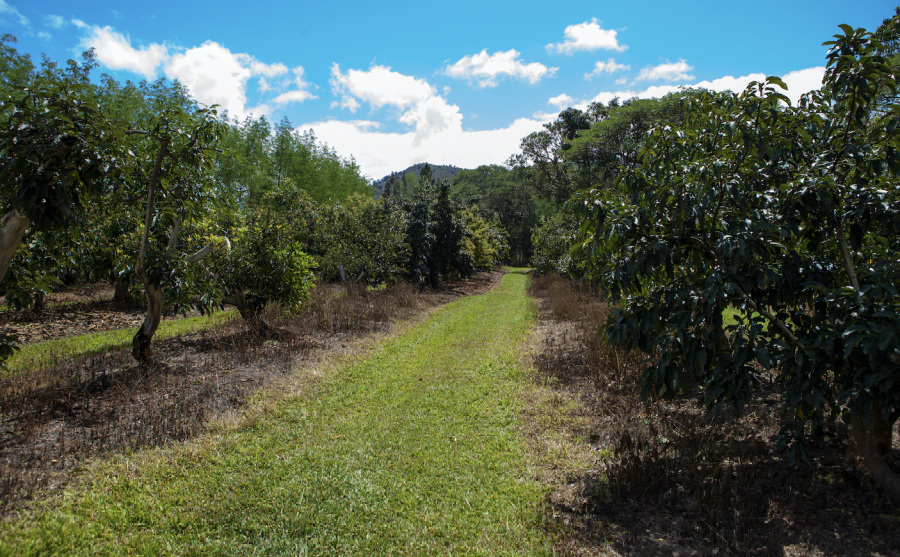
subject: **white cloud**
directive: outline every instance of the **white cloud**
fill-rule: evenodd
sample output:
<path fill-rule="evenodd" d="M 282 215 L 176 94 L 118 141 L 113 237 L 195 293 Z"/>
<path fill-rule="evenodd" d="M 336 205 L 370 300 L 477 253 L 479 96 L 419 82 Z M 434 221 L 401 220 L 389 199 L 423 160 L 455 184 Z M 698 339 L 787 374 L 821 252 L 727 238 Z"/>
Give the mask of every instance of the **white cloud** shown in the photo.
<path fill-rule="evenodd" d="M 333 101 L 331 107 L 348 108 L 353 114 L 361 106 L 361 102 L 368 103 L 373 110 L 386 106 L 391 106 L 403 111 L 397 121 L 415 127 L 414 137 L 417 144 L 434 134 L 442 132 L 461 125 L 462 117 L 457 106 L 448 104 L 426 80 L 394 72 L 389 67 L 373 65 L 368 71 L 350 69 L 346 73 L 342 72 L 338 64 L 333 64 L 332 69 L 331 85 L 333 94 L 341 96 L 341 102 Z"/>
<path fill-rule="evenodd" d="M 295 90 L 283 93 L 277 96 L 272 102 L 278 105 L 282 105 L 294 102 L 302 102 L 306 100 L 319 98 L 308 91 L 302 90 Z"/>
<path fill-rule="evenodd" d="M 606 62 L 600 61 L 596 62 L 594 72 L 584 74 L 585 79 L 589 79 L 594 76 L 599 76 L 604 73 L 611 74 L 616 72 L 625 70 L 626 71 L 631 69 L 630 65 L 618 64 L 615 62 L 614 58 L 609 58 Z"/>
<path fill-rule="evenodd" d="M 159 67 L 169 56 L 167 47 L 159 44 L 153 44 L 136 49 L 131 46 L 130 38 L 113 30 L 110 26 L 102 27 L 97 26 L 89 27 L 79 20 L 72 20 L 76 26 L 90 29 L 89 34 L 80 40 L 80 46 L 85 49 L 94 48 L 100 63 L 114 70 L 127 70 L 141 75 L 148 79 L 152 79 L 156 74 Z"/>
<path fill-rule="evenodd" d="M 176 79 L 185 85 L 196 98 L 205 104 L 217 104 L 231 115 L 243 118 L 249 114 L 264 115 L 270 111 L 270 106 L 263 104 L 251 109 L 247 107 L 246 85 L 249 79 L 256 76 L 274 77 L 288 72 L 287 67 L 282 64 L 267 65 L 257 61 L 250 55 L 239 53 L 235 54 L 225 47 L 214 42 L 208 41 L 202 45 L 171 56 L 165 67 L 165 74 L 170 79 Z M 301 100 L 295 97 L 282 99 L 279 104 Z"/>
<path fill-rule="evenodd" d="M 37 36 L 43 40 L 48 41 L 52 39 L 52 35 L 50 33 L 41 31 L 43 32 L 38 32 Z"/>
<path fill-rule="evenodd" d="M 679 90 L 683 88 L 702 88 L 719 92 L 728 90 L 738 93 L 742 92 L 753 81 L 761 82 L 767 78 L 766 74 L 760 73 L 754 73 L 739 77 L 727 76 L 712 80 L 706 80 L 691 84 L 652 86 L 640 91 L 629 90 L 609 91 L 600 92 L 591 99 L 578 101 L 575 107 L 584 110 L 592 102 L 600 102 L 607 104 L 614 98 L 618 98 L 622 101 L 633 98 L 658 98 Z M 792 105 L 796 105 L 802 95 L 810 91 L 820 88 L 825 69 L 824 67 L 815 67 L 791 72 L 781 77 L 788 87 L 788 91 L 780 91 L 791 100 Z"/>
<path fill-rule="evenodd" d="M 19 24 L 27 28 L 30 28 L 30 21 L 24 16 L 14 7 L 9 5 L 4 0 L 0 0 L 0 21 L 3 21 L 2 17 L 8 15 L 13 19 L 18 21 Z"/>
<path fill-rule="evenodd" d="M 431 136 L 457 127 L 461 127 L 462 119 L 459 109 L 456 105 L 450 105 L 441 96 L 435 96 L 418 103 L 400 117 L 398 121 L 415 127 L 416 144 Z"/>
<path fill-rule="evenodd" d="M 695 77 L 689 73 L 694 67 L 687 64 L 686 60 L 682 59 L 675 63 L 666 63 L 651 67 L 644 67 L 634 81 L 656 81 L 661 80 L 670 81 L 680 81 L 690 80 Z"/>
<path fill-rule="evenodd" d="M 628 79 L 624 77 L 618 79 L 617 80 L 616 78 L 615 83 L 619 85 L 623 85 L 627 83 Z"/>
<path fill-rule="evenodd" d="M 566 94 L 561 94 L 548 100 L 548 104 L 555 106 L 560 110 L 562 110 L 567 107 L 572 106 L 575 100 L 574 98 Z"/>
<path fill-rule="evenodd" d="M 566 27 L 564 34 L 566 38 L 565 42 L 545 45 L 548 52 L 566 53 L 570 55 L 579 50 L 590 51 L 604 49 L 623 51 L 627 49 L 627 45 L 620 45 L 617 39 L 617 30 L 605 30 L 600 27 L 600 23 L 595 17 L 590 21 Z"/>
<path fill-rule="evenodd" d="M 48 15 L 44 17 L 44 24 L 49 27 L 56 29 L 61 29 L 67 26 L 68 22 L 61 16 L 57 15 Z"/>
<path fill-rule="evenodd" d="M 821 88 L 825 70 L 824 66 L 811 68 L 790 72 L 782 77 L 782 79 L 788 87 L 788 92 L 785 94 L 792 100 L 792 104 L 796 105 L 801 95 L 806 92 Z"/>
<path fill-rule="evenodd" d="M 248 55 L 244 54 L 236 55 L 244 57 L 252 74 L 272 78 L 288 73 L 288 69 L 287 66 L 281 63 L 271 64 L 265 64 L 256 60 Z M 302 76 L 302 68 L 300 68 L 301 74 Z"/>
<path fill-rule="evenodd" d="M 354 156 L 363 173 L 377 179 L 403 168 L 425 161 L 435 164 L 451 164 L 467 168 L 473 168 L 485 164 L 502 164 L 511 155 L 518 151 L 521 139 L 531 133 L 543 129 L 541 121 L 523 118 L 515 121 L 508 127 L 494 130 L 474 131 L 463 131 L 460 118 L 447 129 L 420 140 L 415 132 L 401 133 L 388 133 L 371 130 L 376 127 L 370 122 L 348 122 L 335 120 L 305 124 L 297 129 L 304 130 L 312 128 L 317 138 L 346 156 Z"/>
<path fill-rule="evenodd" d="M 265 103 L 249 108 L 246 92 L 249 80 L 259 79 L 258 89 L 262 92 L 273 91 L 278 94 L 270 102 L 279 106 L 294 102 L 301 102 L 318 97 L 306 90 L 309 85 L 303 78 L 304 72 L 301 66 L 291 69 L 282 63 L 266 64 L 245 53 L 233 53 L 227 48 L 210 40 L 197 47 L 170 52 L 170 48 L 161 44 L 152 44 L 138 48 L 132 47 L 130 38 L 109 27 L 92 26 L 73 18 L 72 23 L 86 32 L 79 45 L 84 48 L 94 48 L 99 62 L 108 68 L 134 72 L 149 80 L 163 74 L 170 79 L 179 80 L 199 102 L 209 105 L 218 104 L 232 116 L 242 119 L 251 114 L 264 115 L 272 111 L 272 106 Z"/>
<path fill-rule="evenodd" d="M 558 117 L 560 111 L 547 112 L 543 112 L 539 111 L 532 114 L 531 118 L 536 121 L 547 123 L 555 121 Z"/>
<path fill-rule="evenodd" d="M 552 76 L 559 68 L 549 68 L 537 62 L 526 64 L 519 60 L 520 53 L 514 49 L 505 52 L 499 51 L 490 55 L 485 48 L 480 53 L 464 57 L 455 63 L 444 68 L 442 72 L 451 77 L 478 81 L 479 87 L 494 87 L 498 84 L 497 77 L 502 76 L 508 76 L 526 80 L 532 84 L 536 83 L 546 76 Z"/>
<path fill-rule="evenodd" d="M 332 75 L 330 82 L 334 93 L 354 97 L 364 102 L 369 103 L 372 108 L 377 109 L 389 105 L 401 108 L 423 101 L 435 95 L 436 89 L 423 79 L 419 79 L 392 71 L 390 67 L 380 66 L 373 66 L 367 71 L 350 69 L 345 74 L 341 72 L 339 65 L 335 63 L 332 67 Z"/>
<path fill-rule="evenodd" d="M 361 105 L 357 99 L 351 96 L 343 95 L 340 102 L 334 100 L 329 107 L 334 108 L 339 107 L 348 109 L 351 113 L 355 113 L 356 111 Z"/>

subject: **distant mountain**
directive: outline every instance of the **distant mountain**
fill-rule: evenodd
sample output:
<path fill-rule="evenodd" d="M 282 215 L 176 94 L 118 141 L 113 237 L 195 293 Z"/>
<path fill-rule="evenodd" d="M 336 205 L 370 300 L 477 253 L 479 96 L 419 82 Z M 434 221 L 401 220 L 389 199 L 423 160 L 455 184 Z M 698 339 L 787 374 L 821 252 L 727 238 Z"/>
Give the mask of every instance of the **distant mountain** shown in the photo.
<path fill-rule="evenodd" d="M 376 198 L 380 198 L 384 189 L 384 186 L 393 174 L 399 179 L 404 175 L 412 172 L 418 177 L 426 163 L 431 167 L 434 181 L 439 182 L 445 179 L 452 181 L 453 177 L 460 171 L 464 169 L 450 165 L 449 166 L 441 165 L 435 165 L 423 162 L 414 165 L 402 171 L 390 174 L 374 182 L 373 185 L 376 189 Z"/>

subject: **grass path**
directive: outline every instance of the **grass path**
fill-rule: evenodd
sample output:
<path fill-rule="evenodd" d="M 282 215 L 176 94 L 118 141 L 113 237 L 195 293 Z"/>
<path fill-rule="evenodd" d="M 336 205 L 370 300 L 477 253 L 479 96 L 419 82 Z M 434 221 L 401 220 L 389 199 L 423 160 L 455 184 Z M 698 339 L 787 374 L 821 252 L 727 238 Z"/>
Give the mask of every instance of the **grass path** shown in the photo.
<path fill-rule="evenodd" d="M 83 486 L 28 517 L 0 526 L 0 554 L 17 555 L 538 555 L 549 552 L 542 526 L 544 488 L 527 476 L 525 446 L 519 431 L 519 402 L 523 376 L 516 354 L 536 320 L 532 304 L 525 294 L 527 276 L 511 273 L 488 295 L 467 297 L 438 310 L 423 323 L 380 347 L 369 357 L 335 371 L 308 396 L 275 404 L 274 412 L 251 427 L 214 436 L 191 444 L 124 457 L 91 471 Z"/>

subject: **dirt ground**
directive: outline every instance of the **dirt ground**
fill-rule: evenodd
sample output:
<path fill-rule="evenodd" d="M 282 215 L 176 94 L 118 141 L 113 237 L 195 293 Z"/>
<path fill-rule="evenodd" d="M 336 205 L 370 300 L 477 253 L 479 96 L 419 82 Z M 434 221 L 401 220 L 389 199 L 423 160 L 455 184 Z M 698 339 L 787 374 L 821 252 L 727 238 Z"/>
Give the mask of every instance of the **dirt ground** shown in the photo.
<path fill-rule="evenodd" d="M 364 335 L 385 334 L 399 323 L 425 313 L 462 296 L 488 292 L 499 280 L 501 273 L 479 273 L 468 279 L 446 282 L 441 290 L 420 289 L 404 283 L 377 290 L 337 285 L 318 285 L 300 311 L 288 318 L 271 311 L 264 318 L 272 329 L 264 334 L 250 329 L 239 318 L 222 326 L 154 343 L 154 364 L 138 365 L 127 350 L 62 362 L 56 367 L 0 378 L 0 517 L 28 505 L 29 501 L 52 492 L 77 477 L 79 470 L 92 460 L 128 450 L 161 445 L 190 438 L 225 416 L 239 414 L 250 396 L 259 389 L 287 379 L 300 366 L 312 365 L 346 349 Z M 18 332 L 30 342 L 140 325 L 145 309 L 135 304 L 113 304 L 111 288 L 102 284 L 70 288 L 51 297 L 48 309 L 38 315 L 30 312 L 1 312 L 0 327 Z"/>
<path fill-rule="evenodd" d="M 781 414 L 778 392 L 765 379 L 753 402 L 741 416 L 708 414 L 698 398 L 642 403 L 635 389 L 643 357 L 605 347 L 596 332 L 610 311 L 588 287 L 559 279 L 537 279 L 531 288 L 540 309 L 539 342 L 534 359 L 541 383 L 551 388 L 555 407 L 566 408 L 567 418 L 555 423 L 584 463 L 579 468 L 550 475 L 548 523 L 556 535 L 555 554 L 569 556 L 598 555 L 660 556 L 717 555 L 841 556 L 900 556 L 900 506 L 880 492 L 860 466 L 840 424 L 834 431 L 809 432 L 809 464 L 788 465 L 786 453 L 775 448 L 772 438 L 778 431 Z M 895 435 L 895 454 L 900 460 L 900 435 Z"/>

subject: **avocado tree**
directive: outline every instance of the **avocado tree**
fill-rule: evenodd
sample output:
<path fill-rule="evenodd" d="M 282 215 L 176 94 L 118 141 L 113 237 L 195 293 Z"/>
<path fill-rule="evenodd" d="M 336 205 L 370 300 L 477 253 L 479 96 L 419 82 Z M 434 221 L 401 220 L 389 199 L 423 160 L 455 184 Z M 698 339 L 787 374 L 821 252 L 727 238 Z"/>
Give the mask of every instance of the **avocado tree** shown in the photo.
<path fill-rule="evenodd" d="M 581 254 L 597 266 L 606 295 L 620 303 L 608 322 L 608 341 L 653 355 L 641 381 L 643 393 L 671 396 L 699 385 L 710 408 L 728 404 L 740 409 L 757 385 L 759 367 L 774 371 L 781 391 L 785 419 L 779 441 L 790 445 L 790 458 L 806 458 L 802 435 L 809 420 L 825 425 L 843 414 L 872 478 L 900 500 L 900 479 L 889 467 L 892 428 L 900 414 L 900 306 L 896 285 L 900 283 L 900 195 L 896 184 L 900 166 L 900 134 L 897 111 L 874 111 L 881 88 L 897 89 L 890 67 L 878 52 L 880 44 L 865 30 L 841 26 L 843 33 L 831 42 L 823 89 L 808 95 L 794 108 L 777 88 L 785 85 L 776 78 L 753 84 L 741 94 L 703 92 L 686 97 L 683 126 L 656 128 L 647 136 L 640 166 L 622 171 L 615 189 L 597 188 L 576 199 L 582 223 Z M 739 310 L 738 324 L 724 325 L 722 312 L 729 307 Z"/>
<path fill-rule="evenodd" d="M 214 291 L 202 285 L 206 275 L 194 265 L 211 253 L 212 245 L 208 244 L 193 254 L 181 254 L 179 240 L 183 223 L 204 213 L 212 201 L 213 182 L 211 178 L 216 151 L 216 143 L 222 132 L 222 124 L 217 120 L 214 108 L 190 107 L 176 94 L 169 98 L 156 98 L 157 112 L 145 130 L 132 130 L 125 133 L 146 138 L 144 148 L 138 151 L 133 164 L 132 181 L 145 198 L 144 220 L 138 252 L 133 269 L 143 287 L 148 306 L 146 317 L 133 339 L 133 356 L 142 363 L 151 358 L 150 344 L 161 320 L 165 294 L 175 311 L 183 310 L 199 299 L 199 308 L 204 311 L 220 304 Z"/>
<path fill-rule="evenodd" d="M 406 219 L 399 205 L 388 200 L 376 201 L 372 198 L 356 194 L 351 196 L 342 203 L 333 203 L 321 207 L 321 224 L 324 234 L 324 252 L 320 257 L 320 276 L 327 281 L 340 277 L 344 282 L 356 282 L 372 280 L 379 282 L 393 282 L 404 273 L 409 254 L 409 248 L 406 242 Z"/>
<path fill-rule="evenodd" d="M 429 282 L 433 288 L 439 287 L 441 278 L 454 272 L 464 276 L 469 276 L 476 271 L 472 254 L 466 251 L 464 240 L 472 233 L 466 229 L 462 214 L 463 208 L 451 199 L 449 193 L 450 185 L 446 180 L 439 184 L 427 180 L 417 183 L 415 190 L 403 200 L 403 210 L 406 216 L 406 242 L 409 247 L 409 260 L 407 266 L 407 276 L 419 283 Z"/>
<path fill-rule="evenodd" d="M 64 74 L 44 78 L 4 99 L 0 108 L 3 112 L 0 134 L 0 201 L 3 205 L 0 221 L 0 281 L 5 276 L 15 251 L 29 228 L 37 231 L 62 230 L 75 225 L 82 215 L 83 204 L 100 193 L 104 184 L 119 176 L 121 157 L 118 153 L 117 134 L 109 125 L 87 83 Z"/>
<path fill-rule="evenodd" d="M 231 241 L 226 237 L 218 237 L 219 245 L 208 260 L 202 263 L 212 271 L 221 283 L 224 294 L 223 302 L 235 306 L 245 321 L 252 327 L 265 331 L 270 328 L 261 318 L 262 310 L 271 302 L 277 303 L 284 309 L 289 311 L 296 308 L 307 295 L 312 284 L 314 260 L 304 253 L 292 233 L 293 225 L 280 213 L 267 206 L 250 209 L 242 225 L 230 231 Z"/>

